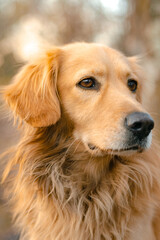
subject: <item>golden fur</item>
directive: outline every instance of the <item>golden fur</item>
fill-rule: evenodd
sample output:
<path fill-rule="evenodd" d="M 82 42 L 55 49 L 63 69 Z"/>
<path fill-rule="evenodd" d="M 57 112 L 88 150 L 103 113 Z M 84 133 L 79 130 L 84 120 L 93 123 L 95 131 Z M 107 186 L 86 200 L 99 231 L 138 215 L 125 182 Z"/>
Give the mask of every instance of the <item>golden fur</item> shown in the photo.
<path fill-rule="evenodd" d="M 2 90 L 5 98 L 15 116 L 20 118 L 23 128 L 23 135 L 20 142 L 11 154 L 10 159 L 3 176 L 3 182 L 8 176 L 8 193 L 13 210 L 14 219 L 21 232 L 21 239 L 26 240 L 154 240 L 160 239 L 159 215 L 160 167 L 160 161 L 154 141 L 148 150 L 141 152 L 132 152 L 127 155 L 115 153 L 115 149 L 120 149 L 125 143 L 124 127 L 123 120 L 128 113 L 136 111 L 144 111 L 141 101 L 144 77 L 143 72 L 137 63 L 136 57 L 128 58 L 117 51 L 99 44 L 76 43 L 49 50 L 44 56 L 40 57 L 24 67 L 16 77 L 13 83 Z M 77 84 L 82 78 L 92 76 L 99 80 L 101 87 L 99 91 L 85 90 L 79 88 Z M 137 93 L 132 93 L 126 85 L 129 77 L 138 80 L 138 88 Z M 94 150 L 88 148 L 88 142 L 98 147 Z"/>

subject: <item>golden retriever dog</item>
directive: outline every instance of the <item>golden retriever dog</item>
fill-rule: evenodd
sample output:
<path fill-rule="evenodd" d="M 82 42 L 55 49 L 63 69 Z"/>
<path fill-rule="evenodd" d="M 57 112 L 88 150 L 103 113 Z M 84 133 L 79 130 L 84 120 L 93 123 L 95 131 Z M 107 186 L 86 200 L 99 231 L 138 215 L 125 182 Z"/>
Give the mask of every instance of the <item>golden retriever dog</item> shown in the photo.
<path fill-rule="evenodd" d="M 21 239 L 27 240 L 160 240 L 160 219 L 159 215 L 160 199 L 160 161 L 157 148 L 154 139 L 151 143 L 154 121 L 143 107 L 142 102 L 143 85 L 145 80 L 144 74 L 135 57 L 127 57 L 115 50 L 100 44 L 90 43 L 75 43 L 59 47 L 54 47 L 22 68 L 11 85 L 3 88 L 2 92 L 5 99 L 13 112 L 16 119 L 20 119 L 22 130 L 21 140 L 10 155 L 10 159 L 3 175 L 3 181 L 7 180 L 8 184 L 7 191 L 11 204 L 15 223 L 21 232 Z"/>

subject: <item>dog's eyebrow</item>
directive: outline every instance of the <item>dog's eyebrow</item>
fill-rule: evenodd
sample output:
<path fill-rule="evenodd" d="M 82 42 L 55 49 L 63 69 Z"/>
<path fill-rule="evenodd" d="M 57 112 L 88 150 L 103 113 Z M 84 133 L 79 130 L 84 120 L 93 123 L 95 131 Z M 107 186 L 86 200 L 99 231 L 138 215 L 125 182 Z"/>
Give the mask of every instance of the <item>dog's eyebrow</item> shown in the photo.
<path fill-rule="evenodd" d="M 61 72 L 62 73 L 71 69 L 72 68 L 76 69 L 74 68 L 79 67 L 80 64 L 76 62 L 76 64 L 74 61 L 73 63 L 67 64 L 67 67 L 66 65 L 62 65 L 60 70 Z"/>
<path fill-rule="evenodd" d="M 107 72 L 106 70 L 102 69 L 98 68 L 100 69 L 94 69 L 90 68 L 92 69 L 82 69 L 76 72 L 75 77 L 76 79 L 80 79 L 84 77 L 88 77 L 91 76 L 89 77 L 93 76 L 98 77 L 102 77 L 106 76 Z"/>
<path fill-rule="evenodd" d="M 97 64 L 90 63 L 92 64 L 90 65 L 89 66 L 89 62 L 88 65 L 87 63 L 88 67 L 87 69 L 85 64 L 81 64 L 81 69 L 80 67 L 80 63 L 78 62 L 75 62 L 68 64 L 68 66 L 62 66 L 61 69 L 61 73 L 65 72 L 71 69 L 72 67 L 77 74 L 91 75 L 93 74 L 99 76 L 103 76 L 105 75 L 107 71 L 106 67 L 98 67 Z M 94 64 L 94 68 L 93 66 L 90 66 Z"/>

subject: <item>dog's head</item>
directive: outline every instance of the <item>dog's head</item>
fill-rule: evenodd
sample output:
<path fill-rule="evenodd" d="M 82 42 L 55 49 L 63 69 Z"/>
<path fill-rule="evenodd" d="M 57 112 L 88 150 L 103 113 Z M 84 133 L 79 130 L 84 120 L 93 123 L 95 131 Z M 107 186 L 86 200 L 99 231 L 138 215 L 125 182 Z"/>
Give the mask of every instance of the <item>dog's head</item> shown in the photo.
<path fill-rule="evenodd" d="M 5 97 L 8 103 L 15 113 L 34 127 L 46 127 L 55 123 L 61 119 L 61 108 L 68 116 L 74 126 L 73 134 L 75 138 L 80 140 L 91 153 L 103 152 L 115 154 L 123 154 L 143 151 L 145 149 L 149 148 L 151 143 L 151 131 L 154 127 L 154 123 L 151 117 L 143 108 L 141 103 L 141 99 L 143 80 L 143 73 L 134 57 L 128 58 L 117 51 L 99 44 L 76 43 L 59 48 L 55 48 L 47 52 L 45 56 L 24 67 L 16 77 L 13 83 L 5 89 Z"/>

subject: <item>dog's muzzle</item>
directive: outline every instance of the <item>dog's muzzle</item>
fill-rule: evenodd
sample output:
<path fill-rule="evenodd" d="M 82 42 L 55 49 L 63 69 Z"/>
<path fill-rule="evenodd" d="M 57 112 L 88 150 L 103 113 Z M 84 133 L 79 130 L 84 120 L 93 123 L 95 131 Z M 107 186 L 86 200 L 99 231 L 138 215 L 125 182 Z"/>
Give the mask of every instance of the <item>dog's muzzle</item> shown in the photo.
<path fill-rule="evenodd" d="M 140 112 L 134 112 L 127 115 L 124 120 L 125 136 L 125 142 L 124 139 L 118 143 L 118 145 L 112 148 L 102 149 L 110 154 L 110 152 L 114 153 L 118 152 L 119 153 L 135 151 L 140 153 L 141 152 L 146 149 L 150 147 L 151 141 L 151 134 L 150 136 L 151 131 L 154 127 L 154 122 L 150 115 L 146 113 Z M 94 145 L 95 144 L 88 143 L 89 150 L 96 151 L 100 148 Z"/>

